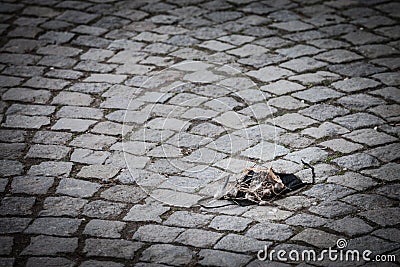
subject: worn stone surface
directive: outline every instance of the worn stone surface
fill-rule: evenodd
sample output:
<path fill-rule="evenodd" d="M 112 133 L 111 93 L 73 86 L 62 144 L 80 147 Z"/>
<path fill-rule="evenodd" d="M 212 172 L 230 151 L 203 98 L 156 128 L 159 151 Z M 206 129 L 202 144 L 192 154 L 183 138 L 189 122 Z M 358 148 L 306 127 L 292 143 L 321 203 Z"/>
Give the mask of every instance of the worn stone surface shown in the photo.
<path fill-rule="evenodd" d="M 400 138 L 399 20 L 399 4 L 394 1 L 251 1 L 162 0 L 154 1 L 5 1 L 0 4 L 0 32 L 3 44 L 0 53 L 0 216 L 0 266 L 290 266 L 285 262 L 256 260 L 256 253 L 266 246 L 270 249 L 301 250 L 334 245 L 338 237 L 347 238 L 350 248 L 371 249 L 374 253 L 397 254 L 399 247 L 398 221 Z M 312 183 L 312 172 L 301 161 L 314 166 L 315 182 L 281 196 L 264 206 L 239 206 L 230 201 L 211 199 L 222 188 L 226 177 L 231 182 L 247 167 L 273 167 L 277 172 L 294 174 L 305 182 Z M 318 265 L 331 265 L 336 263 L 321 261 Z"/>

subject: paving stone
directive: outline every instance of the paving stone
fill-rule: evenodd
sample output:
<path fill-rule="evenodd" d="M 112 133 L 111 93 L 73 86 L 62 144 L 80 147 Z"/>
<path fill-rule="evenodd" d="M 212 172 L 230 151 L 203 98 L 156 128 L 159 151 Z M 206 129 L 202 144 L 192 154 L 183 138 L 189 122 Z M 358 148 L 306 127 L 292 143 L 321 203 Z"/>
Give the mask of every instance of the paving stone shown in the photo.
<path fill-rule="evenodd" d="M 240 129 L 245 128 L 250 125 L 254 124 L 249 117 L 240 114 L 233 111 L 228 111 L 217 117 L 213 119 L 215 121 L 221 124 L 226 127 L 236 129 Z"/>
<path fill-rule="evenodd" d="M 52 104 L 65 105 L 67 105 L 88 106 L 93 101 L 92 97 L 86 94 L 74 92 L 60 92 L 57 96 L 53 98 Z"/>
<path fill-rule="evenodd" d="M 118 201 L 126 203 L 136 203 L 138 202 L 147 196 L 147 195 L 140 187 L 136 187 L 120 185 L 116 185 L 106 190 L 101 193 L 101 197 L 105 198 L 106 199 L 114 201 Z"/>
<path fill-rule="evenodd" d="M 90 217 L 104 219 L 110 219 L 110 218 L 118 216 L 123 210 L 126 206 L 125 204 L 109 202 L 100 200 L 96 200 L 91 202 L 90 202 L 85 205 L 83 210 L 83 214 Z"/>
<path fill-rule="evenodd" d="M 85 227 L 83 234 L 100 237 L 107 238 L 120 238 L 121 234 L 121 232 L 124 228 L 126 224 L 122 222 L 117 221 L 113 221 L 101 220 L 94 219 L 89 221 L 89 222 Z"/>
<path fill-rule="evenodd" d="M 290 71 L 282 68 L 270 66 L 259 69 L 260 70 L 255 71 L 251 71 L 246 74 L 257 79 L 264 82 L 269 82 L 280 79 L 281 78 L 293 75 L 293 72 Z"/>
<path fill-rule="evenodd" d="M 379 89 L 369 92 L 370 94 L 377 95 L 384 97 L 385 99 L 392 100 L 398 102 L 398 98 L 400 95 L 400 89 L 398 89 L 394 87 L 384 87 L 386 88 Z"/>
<path fill-rule="evenodd" d="M 85 198 L 93 196 L 93 194 L 97 192 L 101 186 L 98 184 L 87 181 L 78 180 L 78 179 L 69 178 L 65 178 L 60 181 L 60 182 L 57 188 L 57 189 L 56 193 L 61 194 L 77 197 Z"/>
<path fill-rule="evenodd" d="M 28 172 L 29 175 L 33 175 L 40 176 L 40 175 L 47 176 L 52 176 L 57 177 L 64 176 L 64 177 L 69 175 L 72 169 L 73 164 L 69 162 L 62 162 L 49 161 L 45 162 L 41 162 L 40 164 L 31 166 L 31 167 Z"/>
<path fill-rule="evenodd" d="M 80 172 L 76 175 L 84 178 L 94 178 L 104 180 L 106 181 L 114 177 L 119 171 L 120 170 L 110 165 L 88 165 L 90 166 L 85 166 L 81 168 Z"/>
<path fill-rule="evenodd" d="M 138 221 L 138 222 L 142 221 L 146 222 L 147 221 L 152 221 L 160 223 L 162 221 L 160 217 L 160 216 L 166 212 L 171 209 L 169 207 L 165 207 L 161 205 L 155 204 L 147 204 L 142 205 L 136 205 L 131 208 L 131 209 L 123 219 L 125 221 Z"/>
<path fill-rule="evenodd" d="M 185 211 L 175 211 L 174 213 L 170 215 L 166 221 L 165 220 L 164 224 L 173 226 L 186 227 L 195 227 L 193 228 L 204 226 L 208 224 L 211 220 L 212 216 L 210 215 L 206 215 L 198 213 L 194 213 Z"/>
<path fill-rule="evenodd" d="M 72 261 L 66 258 L 58 257 L 53 258 L 47 257 L 30 257 L 27 261 L 26 266 L 32 267 L 37 266 L 54 266 L 67 267 L 74 263 Z"/>
<path fill-rule="evenodd" d="M 392 142 L 397 140 L 397 138 L 391 136 L 381 132 L 371 129 L 360 129 L 362 130 L 357 130 L 345 135 L 344 136 L 344 137 L 352 140 L 353 141 L 364 144 L 368 146 L 374 146 Z"/>
<path fill-rule="evenodd" d="M 367 153 L 377 158 L 382 161 L 386 162 L 390 162 L 395 160 L 399 158 L 400 156 L 399 143 L 395 143 L 387 145 L 378 147 L 367 151 Z"/>
<path fill-rule="evenodd" d="M 365 62 L 354 62 L 352 63 L 342 64 L 338 64 L 332 65 L 328 67 L 329 70 L 340 74 L 343 75 L 351 77 L 359 77 L 366 76 L 381 72 L 385 70 L 385 68 L 379 67 L 376 66 Z"/>
<path fill-rule="evenodd" d="M 292 238 L 292 240 L 305 242 L 317 247 L 320 248 L 334 247 L 339 237 L 337 236 L 320 230 L 307 228 Z"/>
<path fill-rule="evenodd" d="M 396 104 L 392 104 L 394 105 L 383 105 L 368 109 L 371 111 L 376 114 L 382 117 L 387 118 L 388 118 L 389 121 L 392 116 L 394 121 L 398 115 L 400 110 L 400 106 Z"/>
<path fill-rule="evenodd" d="M 221 238 L 223 234 L 197 229 L 188 229 L 179 235 L 175 240 L 175 242 L 181 243 L 187 245 L 198 247 L 208 247 L 213 245 Z"/>
<path fill-rule="evenodd" d="M 210 41 L 206 41 L 198 45 L 201 47 L 215 51 L 222 51 L 230 49 L 231 49 L 235 46 L 221 42 L 213 40 L 208 40 Z"/>
<path fill-rule="evenodd" d="M 371 77 L 373 77 L 379 80 L 383 83 L 389 86 L 395 86 L 400 84 L 398 77 L 396 77 L 395 72 L 385 72 L 387 73 L 382 73 L 376 74 Z"/>
<path fill-rule="evenodd" d="M 362 220 L 356 217 L 345 217 L 345 218 L 338 220 L 328 224 L 327 227 L 336 231 L 336 232 L 345 233 L 346 235 L 353 236 L 361 234 L 365 234 L 370 232 L 374 229 L 370 225 L 366 223 Z"/>
<path fill-rule="evenodd" d="M 168 203 L 169 205 L 185 207 L 191 207 L 194 205 L 196 205 L 201 198 L 200 196 L 194 193 L 188 193 L 176 191 L 176 189 L 175 184 L 171 190 L 159 189 L 151 191 L 151 195 L 156 199 L 163 202 L 164 203 Z"/>
<path fill-rule="evenodd" d="M 273 242 L 259 241 L 255 239 L 244 236 L 233 234 L 228 234 L 220 240 L 219 241 L 214 247 L 215 249 L 219 249 L 232 251 L 241 253 L 246 252 L 258 252 L 261 248 L 268 247 L 273 244 L 271 243 Z"/>
<path fill-rule="evenodd" d="M 184 230 L 184 229 L 173 227 L 164 226 L 156 225 L 146 225 L 139 227 L 139 228 L 135 233 L 132 238 L 139 241 L 148 242 L 159 242 L 166 243 L 174 241 Z M 181 243 L 186 240 L 185 239 L 181 239 Z M 198 230 L 206 233 L 208 232 L 200 230 Z M 201 242 L 200 240 L 196 240 L 196 241 Z M 197 238 L 201 238 L 198 235 Z M 206 240 L 202 242 L 206 242 L 208 240 Z M 186 237 L 188 237 L 187 234 Z"/>
<path fill-rule="evenodd" d="M 88 134 L 84 134 L 77 137 L 73 140 L 71 141 L 69 145 L 79 147 L 93 149 L 97 150 L 104 149 L 108 147 L 117 141 L 117 139 L 113 137 L 101 135 Z"/>
<path fill-rule="evenodd" d="M 234 158 L 226 158 L 220 161 L 219 161 L 213 165 L 222 169 L 227 170 L 234 173 L 240 173 L 243 169 L 251 167 L 253 164 L 249 161 L 251 160 L 242 160 Z"/>
<path fill-rule="evenodd" d="M 321 50 L 309 45 L 298 44 L 289 48 L 285 48 L 277 49 L 276 52 L 278 52 L 278 53 L 286 56 L 291 58 L 295 58 L 308 55 L 314 55 L 320 52 L 321 52 Z"/>
<path fill-rule="evenodd" d="M 85 107 L 80 107 L 64 106 L 56 113 L 57 117 L 77 118 L 88 119 L 100 119 L 104 116 L 102 110 L 98 109 Z"/>
<path fill-rule="evenodd" d="M 54 179 L 50 177 L 34 176 L 21 176 L 17 177 L 14 177 L 11 186 L 11 193 L 15 193 L 38 194 L 46 194 L 50 187 L 53 185 Z"/>
<path fill-rule="evenodd" d="M 56 108 L 52 106 L 38 105 L 32 105 L 12 104 L 8 109 L 6 113 L 7 114 L 11 114 L 28 115 L 32 116 L 39 115 L 45 116 L 49 115 L 53 113 L 55 109 Z"/>
<path fill-rule="evenodd" d="M 44 217 L 35 219 L 31 225 L 23 233 L 34 234 L 44 234 L 49 235 L 66 236 L 70 236 L 74 234 L 78 229 L 82 221 L 81 219 L 61 218 Z"/>
<path fill-rule="evenodd" d="M 10 255 L 11 253 L 14 241 L 14 238 L 10 236 L 4 236 L 0 237 L 0 245 L 1 243 L 0 250 L 0 254 L 3 255 Z"/>
<path fill-rule="evenodd" d="M 292 97 L 293 96 L 300 99 L 314 103 L 323 101 L 328 99 L 337 98 L 341 96 L 343 96 L 343 94 L 331 89 L 327 88 L 328 87 L 316 86 L 318 87 L 313 87 L 309 89 L 292 94 Z"/>
<path fill-rule="evenodd" d="M 343 106 L 348 109 L 362 111 L 368 108 L 369 107 L 378 105 L 382 105 L 386 103 L 384 100 L 377 98 L 364 94 L 354 94 L 356 95 L 345 96 L 337 100 L 337 102 Z M 391 117 L 389 116 L 382 116 L 385 117 Z M 397 114 L 392 114 L 395 115 Z"/>
<path fill-rule="evenodd" d="M 4 234 L 19 233 L 23 231 L 28 225 L 30 223 L 32 219 L 30 218 L 7 217 L 6 217 L 4 218 L 0 218 L 0 233 Z"/>
<path fill-rule="evenodd" d="M 0 149 L 1 147 L 0 153 L 0 157 L 4 159 L 13 159 L 20 158 L 23 154 L 26 147 L 26 144 L 22 143 L 11 143 L 13 144 L 5 143 L 0 143 Z"/>
<path fill-rule="evenodd" d="M 121 134 L 123 129 L 125 130 L 123 131 L 129 132 L 132 128 L 128 126 L 123 126 L 122 124 L 106 121 L 105 122 L 101 122 L 95 125 L 91 131 L 95 133 L 97 133 L 109 135 L 119 135 Z"/>
<path fill-rule="evenodd" d="M 321 60 L 327 61 L 331 63 L 340 63 L 362 59 L 362 57 L 357 54 L 356 53 L 341 49 L 334 49 L 336 50 L 331 50 L 318 55 L 314 58 Z"/>
<path fill-rule="evenodd" d="M 111 85 L 106 83 L 76 83 L 69 87 L 68 86 L 68 90 L 82 93 L 89 93 L 87 94 L 96 93 L 101 93 L 108 89 Z"/>
<path fill-rule="evenodd" d="M 312 144 L 313 142 L 314 141 L 310 139 L 301 135 L 294 133 L 288 133 L 278 136 L 277 141 L 278 142 L 283 144 L 286 146 L 293 148 L 303 148 L 308 146 Z"/>
<path fill-rule="evenodd" d="M 341 157 L 333 160 L 333 162 L 344 168 L 346 168 L 355 171 L 374 166 L 379 166 L 379 162 L 376 158 L 364 153 L 358 153 L 350 155 Z"/>
<path fill-rule="evenodd" d="M 353 205 L 365 210 L 371 210 L 385 207 L 390 206 L 392 202 L 387 198 L 379 195 L 373 194 L 353 194 L 355 195 L 348 196 L 342 199 L 346 202 Z"/>
<path fill-rule="evenodd" d="M 341 37 L 344 39 L 350 42 L 355 45 L 359 45 L 371 43 L 380 42 L 387 40 L 386 38 L 379 36 L 373 34 L 368 32 L 362 31 L 353 31 Z"/>
<path fill-rule="evenodd" d="M 0 141 L 3 142 L 24 142 L 26 134 L 26 132 L 22 130 L 0 130 Z"/>
<path fill-rule="evenodd" d="M 253 238 L 260 240 L 274 240 L 281 241 L 286 240 L 291 237 L 293 233 L 289 226 L 284 224 L 270 223 L 261 223 L 255 225 L 249 229 L 245 235 L 245 236 Z"/>
<path fill-rule="evenodd" d="M 290 82 L 291 81 L 297 81 L 305 85 L 315 84 L 315 85 L 319 84 L 323 84 L 324 82 L 328 82 L 337 80 L 341 77 L 338 75 L 330 72 L 324 71 L 318 71 L 315 73 L 307 73 L 293 76 L 289 77 Z"/>
<path fill-rule="evenodd" d="M 248 225 L 251 221 L 251 220 L 244 218 L 230 216 L 222 215 L 214 218 L 211 222 L 209 226 L 210 227 L 219 230 L 227 230 L 239 232 L 245 230 Z"/>
<path fill-rule="evenodd" d="M 328 153 L 322 149 L 317 147 L 310 147 L 294 152 L 290 153 L 284 157 L 285 159 L 293 161 L 299 164 L 302 163 L 302 160 L 306 162 L 311 163 L 320 161 L 324 159 L 328 156 Z"/>
<path fill-rule="evenodd" d="M 291 21 L 276 23 L 275 23 L 269 26 L 274 27 L 285 30 L 286 31 L 292 32 L 308 30 L 314 27 L 311 25 L 298 20 L 291 20 Z"/>
<path fill-rule="evenodd" d="M 355 78 L 346 79 L 341 81 L 338 81 L 332 84 L 332 86 L 339 90 L 346 92 L 353 92 L 371 88 L 373 88 L 379 85 L 379 83 L 371 79 L 363 78 L 359 77 L 355 77 Z"/>
<path fill-rule="evenodd" d="M 18 175 L 22 174 L 24 166 L 19 161 L 7 160 L 0 160 L 0 175 L 3 177 Z"/>
<path fill-rule="evenodd" d="M 380 187 L 374 190 L 377 192 L 377 193 L 394 199 L 399 199 L 399 197 L 396 193 L 399 188 L 399 185 L 397 184 L 390 185 L 389 183 L 389 185 L 385 185 Z"/>
<path fill-rule="evenodd" d="M 247 149 L 242 152 L 240 154 L 249 158 L 253 158 L 260 159 L 264 161 L 272 160 L 280 156 L 288 154 L 290 150 L 282 146 L 271 143 L 264 141 L 265 142 L 261 142 L 253 147 Z M 270 152 L 273 151 L 273 153 Z"/>
<path fill-rule="evenodd" d="M 141 248 L 143 244 L 139 242 L 134 242 L 125 240 L 117 239 L 87 239 L 85 242 L 84 252 L 87 256 L 108 257 L 128 259 L 132 260 L 134 257 L 136 252 Z"/>
<path fill-rule="evenodd" d="M 27 154 L 26 155 L 27 158 L 36 158 L 55 159 L 61 159 L 65 157 L 70 150 L 69 148 L 65 146 L 55 145 L 41 145 L 38 144 L 31 146 Z"/>
<path fill-rule="evenodd" d="M 87 82 L 106 82 L 115 84 L 123 82 L 126 78 L 126 75 L 108 74 L 92 74 L 87 78 L 84 80 Z"/>
<path fill-rule="evenodd" d="M 251 44 L 247 44 L 239 48 L 234 49 L 227 51 L 227 53 L 241 57 L 247 57 L 252 55 L 261 54 L 262 54 L 269 51 L 267 49 L 263 47 Z"/>
<path fill-rule="evenodd" d="M 330 137 L 344 134 L 349 132 L 350 131 L 345 128 L 340 126 L 339 125 L 328 122 L 324 122 L 318 127 L 310 127 L 302 131 L 301 134 L 306 135 L 308 135 L 314 138 L 319 139 L 325 137 Z"/>
<path fill-rule="evenodd" d="M 42 89 L 56 90 L 60 90 L 64 88 L 68 85 L 70 84 L 70 82 L 60 79 L 53 79 L 41 77 L 33 77 L 24 83 L 24 87 L 25 86 Z"/>
<path fill-rule="evenodd" d="M 247 255 L 238 254 L 216 250 L 206 249 L 204 249 L 199 252 L 199 256 L 201 260 L 200 259 L 199 264 L 206 266 L 218 266 L 222 267 L 227 266 L 243 266 L 251 260 L 251 257 Z"/>
<path fill-rule="evenodd" d="M 19 128 L 28 129 L 38 129 L 42 127 L 43 126 L 50 124 L 50 119 L 47 117 L 41 116 L 37 116 L 31 117 L 33 116 L 15 115 L 7 115 L 5 123 L 2 124 L 3 127 Z"/>
<path fill-rule="evenodd" d="M 343 139 L 335 139 L 331 140 L 320 143 L 321 146 L 327 147 L 335 151 L 337 151 L 343 153 L 350 153 L 359 150 L 364 147 L 362 145 L 350 142 Z"/>
<path fill-rule="evenodd" d="M 356 208 L 350 205 L 337 201 L 324 201 L 317 205 L 318 206 L 313 206 L 309 208 L 309 212 L 310 211 L 315 214 L 329 218 L 333 218 L 349 214 L 356 212 Z"/>
<path fill-rule="evenodd" d="M 312 70 L 321 68 L 322 67 L 326 66 L 326 63 L 319 61 L 309 57 L 303 57 L 295 59 L 289 61 L 279 65 L 282 67 L 287 68 L 296 72 L 300 72 Z"/>
<path fill-rule="evenodd" d="M 341 117 L 335 118 L 333 121 L 347 128 L 352 130 L 369 126 L 373 126 L 383 124 L 384 122 L 383 120 L 373 115 L 367 113 L 363 113 L 359 112 L 361 113 L 355 113 Z"/>
<path fill-rule="evenodd" d="M 79 211 L 87 202 L 88 201 L 82 199 L 63 196 L 59 197 L 48 197 L 44 200 L 43 209 L 40 213 L 40 215 L 45 216 L 77 216 L 81 213 Z"/>
<path fill-rule="evenodd" d="M 180 266 L 189 264 L 194 256 L 194 252 L 187 248 L 187 247 L 171 245 L 172 244 L 156 244 L 151 246 L 142 252 L 140 259 L 141 260 L 154 263 L 164 263 L 170 265 Z"/>
<path fill-rule="evenodd" d="M 78 245 L 78 238 L 70 238 L 54 237 L 39 235 L 31 238 L 31 242 L 29 246 L 24 249 L 21 253 L 21 255 L 56 255 L 59 253 L 73 253 L 77 249 Z M 43 250 L 43 246 L 47 248 L 46 250 Z"/>
<path fill-rule="evenodd" d="M 8 179 L 0 179 L 0 192 L 4 192 L 6 189 L 8 183 Z"/>
<path fill-rule="evenodd" d="M 32 213 L 32 211 L 31 210 L 35 203 L 35 197 L 16 197 L 10 196 L 12 197 L 4 197 L 1 202 L 0 210 L 0 214 L 3 215 L 27 215 Z"/>
<path fill-rule="evenodd" d="M 366 177 L 360 174 L 352 172 L 347 172 L 343 175 L 332 176 L 328 178 L 327 182 L 339 184 L 345 186 L 352 188 L 356 190 L 364 190 L 377 184 L 374 180 L 368 177 Z"/>
<path fill-rule="evenodd" d="M 285 129 L 293 131 L 299 129 L 304 128 L 308 126 L 317 122 L 317 121 L 314 120 L 303 116 L 296 113 L 292 113 L 290 114 L 285 114 L 281 116 L 274 118 L 274 123 L 280 127 L 284 128 Z"/>
<path fill-rule="evenodd" d="M 348 245 L 348 247 L 352 247 L 351 248 L 356 250 L 363 251 L 369 248 L 373 251 L 373 255 L 378 254 L 382 254 L 385 252 L 391 251 L 398 247 L 398 244 L 392 242 L 388 242 L 379 238 L 367 235 L 361 237 L 359 237 L 349 240 Z"/>
<path fill-rule="evenodd" d="M 246 217 L 259 222 L 263 222 L 280 221 L 285 219 L 292 215 L 292 212 L 287 211 L 274 207 L 254 207 L 245 212 L 242 216 Z"/>
<path fill-rule="evenodd" d="M 372 234 L 379 237 L 390 240 L 396 242 L 398 242 L 399 238 L 399 230 L 394 228 L 387 228 L 385 229 L 380 229 L 373 232 Z"/>
<path fill-rule="evenodd" d="M 325 201 L 330 201 L 343 198 L 344 197 L 350 194 L 355 192 L 355 191 L 339 185 L 333 184 L 316 184 L 310 189 L 304 192 L 304 194 L 310 197 L 314 197 Z"/>
<path fill-rule="evenodd" d="M 95 151 L 87 149 L 82 149 L 76 148 L 78 149 L 74 149 L 73 153 L 71 155 L 71 161 L 76 162 L 88 164 L 103 164 L 107 158 L 111 155 L 109 152 L 103 151 Z"/>
<path fill-rule="evenodd" d="M 398 179 L 397 176 L 398 171 L 400 171 L 400 165 L 396 163 L 391 162 L 384 165 L 376 169 L 369 169 L 362 172 L 363 174 L 367 174 L 379 179 L 389 181 L 395 181 Z"/>
<path fill-rule="evenodd" d="M 69 21 L 67 22 L 82 24 L 86 24 L 95 19 L 99 15 L 87 13 L 79 11 L 72 10 L 68 10 L 64 12 L 64 13 L 57 17 L 57 19 L 62 20 Z"/>
<path fill-rule="evenodd" d="M 268 102 L 268 104 L 282 109 L 286 109 L 290 110 L 293 109 L 297 109 L 302 108 L 307 106 L 307 104 L 305 104 L 302 102 L 290 96 L 281 96 L 279 97 L 270 99 Z"/>
<path fill-rule="evenodd" d="M 57 145 L 61 145 L 65 144 L 71 139 L 72 135 L 71 133 L 60 132 L 44 131 L 39 131 L 37 132 L 36 132 L 32 140 L 34 143 L 47 144 Z"/>
<path fill-rule="evenodd" d="M 313 227 L 319 227 L 327 224 L 330 220 L 328 219 L 313 215 L 301 213 L 302 214 L 297 214 L 293 216 L 286 220 L 286 224 L 294 226 Z"/>
<path fill-rule="evenodd" d="M 299 210 L 303 208 L 311 206 L 315 200 L 316 199 L 309 198 L 303 197 L 305 196 L 286 196 L 285 198 L 279 199 L 275 201 L 276 204 L 285 208 L 286 209 L 293 211 Z M 275 170 L 275 165 L 274 168 Z"/>

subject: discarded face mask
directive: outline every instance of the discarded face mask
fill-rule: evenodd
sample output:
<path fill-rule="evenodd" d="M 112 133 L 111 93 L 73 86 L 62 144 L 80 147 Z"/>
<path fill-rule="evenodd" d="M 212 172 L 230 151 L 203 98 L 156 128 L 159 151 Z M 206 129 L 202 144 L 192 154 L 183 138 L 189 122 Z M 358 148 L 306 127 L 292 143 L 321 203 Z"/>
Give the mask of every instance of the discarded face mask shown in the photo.
<path fill-rule="evenodd" d="M 228 185 L 228 177 L 219 195 L 214 196 L 214 199 L 229 200 L 236 204 L 243 206 L 254 204 L 262 205 L 266 205 L 277 198 L 282 196 L 285 194 L 295 190 L 301 188 L 310 183 L 306 183 L 293 174 L 277 173 L 271 167 L 267 168 L 247 168 L 236 181 Z M 311 168 L 313 181 L 312 184 L 314 184 L 315 177 L 314 168 L 309 164 L 302 161 L 304 165 Z M 205 208 L 217 208 L 215 205 L 214 207 L 200 205 Z M 227 206 L 232 204 L 222 205 Z"/>

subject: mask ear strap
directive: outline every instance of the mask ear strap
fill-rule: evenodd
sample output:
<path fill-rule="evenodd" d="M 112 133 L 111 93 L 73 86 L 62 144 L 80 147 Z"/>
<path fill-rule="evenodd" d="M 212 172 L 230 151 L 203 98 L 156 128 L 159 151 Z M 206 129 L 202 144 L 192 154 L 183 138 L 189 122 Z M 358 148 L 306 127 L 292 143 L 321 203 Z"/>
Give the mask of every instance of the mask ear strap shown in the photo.
<path fill-rule="evenodd" d="M 307 167 L 311 169 L 312 175 L 312 184 L 315 184 L 315 171 L 313 166 L 308 163 L 307 163 L 302 159 L 301 158 L 301 162 Z"/>

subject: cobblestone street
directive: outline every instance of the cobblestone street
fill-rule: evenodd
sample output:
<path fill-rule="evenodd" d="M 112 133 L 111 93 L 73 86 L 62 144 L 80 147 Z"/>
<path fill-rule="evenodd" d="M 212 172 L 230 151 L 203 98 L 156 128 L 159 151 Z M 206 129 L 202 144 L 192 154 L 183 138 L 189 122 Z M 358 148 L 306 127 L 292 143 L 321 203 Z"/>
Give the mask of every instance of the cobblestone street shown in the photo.
<path fill-rule="evenodd" d="M 45 0 L 17 1 L 0 2 L 0 121 L 0 266 L 73 266 L 88 267 L 155 266 L 398 266 L 400 258 L 400 142 L 400 2 L 383 0 L 277 0 L 265 1 L 243 0 L 139 0 L 127 1 L 105 0 L 75 1 Z M 246 167 L 273 167 L 277 172 L 292 173 L 309 184 L 312 179 L 311 170 L 302 164 L 302 160 L 314 166 L 316 182 L 262 206 L 240 206 L 226 200 L 210 200 L 229 176 L 231 183 Z M 372 250 L 371 259 L 378 255 L 396 255 L 396 262 L 353 261 L 331 262 L 327 259 L 303 263 L 299 260 L 257 259 L 260 250 L 304 251 L 340 248 L 339 239 L 345 242 L 345 250 Z"/>

